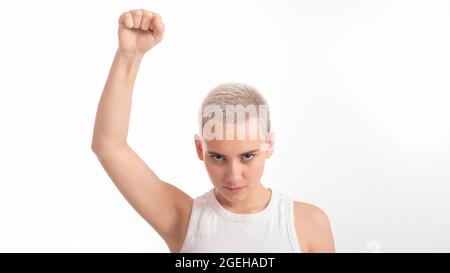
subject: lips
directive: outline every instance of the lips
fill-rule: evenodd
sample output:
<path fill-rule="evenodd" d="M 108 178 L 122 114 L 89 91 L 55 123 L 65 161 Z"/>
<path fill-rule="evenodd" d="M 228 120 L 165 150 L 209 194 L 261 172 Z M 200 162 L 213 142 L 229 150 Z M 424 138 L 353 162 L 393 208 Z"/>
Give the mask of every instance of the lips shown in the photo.
<path fill-rule="evenodd" d="M 243 187 L 226 187 L 224 188 L 231 192 L 238 192 L 242 190 L 245 186 L 241 186 Z"/>

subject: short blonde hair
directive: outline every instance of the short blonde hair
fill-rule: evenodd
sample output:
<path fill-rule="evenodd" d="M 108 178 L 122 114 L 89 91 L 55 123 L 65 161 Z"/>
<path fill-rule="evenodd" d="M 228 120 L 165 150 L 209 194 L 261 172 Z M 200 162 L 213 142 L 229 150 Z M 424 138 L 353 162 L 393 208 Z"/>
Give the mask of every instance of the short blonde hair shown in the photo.
<path fill-rule="evenodd" d="M 239 83 L 223 83 L 215 87 L 207 94 L 202 103 L 198 113 L 198 119 L 200 134 L 202 134 L 204 126 L 208 121 L 213 119 L 212 115 L 207 115 L 206 112 L 209 106 L 214 106 L 222 112 L 223 116 L 226 114 L 227 106 L 242 106 L 248 109 L 248 106 L 253 106 L 259 109 L 257 113 L 258 123 L 264 130 L 263 134 L 267 137 L 271 129 L 270 114 L 267 101 L 258 90 L 249 84 Z M 237 120 L 233 118 L 234 123 L 236 124 Z M 260 110 L 264 108 L 264 113 Z M 246 111 L 242 109 L 238 111 Z M 245 115 L 246 120 L 249 119 Z M 229 120 L 225 121 L 229 123 Z"/>

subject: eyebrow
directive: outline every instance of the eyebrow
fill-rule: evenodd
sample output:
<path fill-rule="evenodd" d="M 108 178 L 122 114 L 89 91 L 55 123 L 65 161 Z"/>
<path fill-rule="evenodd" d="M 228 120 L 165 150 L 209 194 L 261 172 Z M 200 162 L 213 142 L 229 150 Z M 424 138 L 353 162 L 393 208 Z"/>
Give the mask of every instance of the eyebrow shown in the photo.
<path fill-rule="evenodd" d="M 261 149 L 255 149 L 253 150 L 252 150 L 239 154 L 239 156 L 246 155 L 244 154 L 254 153 L 260 150 Z M 213 155 L 225 156 L 225 155 L 212 151 L 207 151 L 208 154 Z"/>

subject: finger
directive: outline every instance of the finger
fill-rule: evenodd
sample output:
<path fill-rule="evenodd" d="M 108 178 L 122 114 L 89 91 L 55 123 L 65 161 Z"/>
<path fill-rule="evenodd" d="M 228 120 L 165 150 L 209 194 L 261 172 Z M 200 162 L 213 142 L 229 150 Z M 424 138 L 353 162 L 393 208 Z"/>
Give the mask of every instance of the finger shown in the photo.
<path fill-rule="evenodd" d="M 143 10 L 142 20 L 141 23 L 141 27 L 140 25 L 141 30 L 148 31 L 150 28 L 151 21 L 154 16 L 151 12 Z"/>
<path fill-rule="evenodd" d="M 124 25 L 128 28 L 133 28 L 133 20 L 132 16 L 130 12 L 124 12 L 119 18 L 119 24 L 123 24 Z"/>
<path fill-rule="evenodd" d="M 140 28 L 140 26 L 142 18 L 142 10 L 132 10 L 131 12 L 133 19 L 133 28 L 138 29 Z"/>
<path fill-rule="evenodd" d="M 165 27 L 161 17 L 159 14 L 155 13 L 155 15 L 151 23 L 150 29 L 153 30 L 154 33 L 156 37 L 162 39 L 162 35 L 163 37 Z"/>

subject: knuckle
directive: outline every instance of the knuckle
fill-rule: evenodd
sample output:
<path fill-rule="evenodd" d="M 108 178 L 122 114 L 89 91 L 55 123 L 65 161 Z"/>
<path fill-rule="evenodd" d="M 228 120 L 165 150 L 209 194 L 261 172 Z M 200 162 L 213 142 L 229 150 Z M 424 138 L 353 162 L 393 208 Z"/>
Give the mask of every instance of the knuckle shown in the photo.
<path fill-rule="evenodd" d="M 150 14 L 146 12 L 144 13 L 143 14 L 143 18 L 146 19 L 150 19 L 151 18 L 151 14 Z"/>
<path fill-rule="evenodd" d="M 128 16 L 129 12 L 125 12 L 121 14 L 120 18 L 126 18 Z"/>

